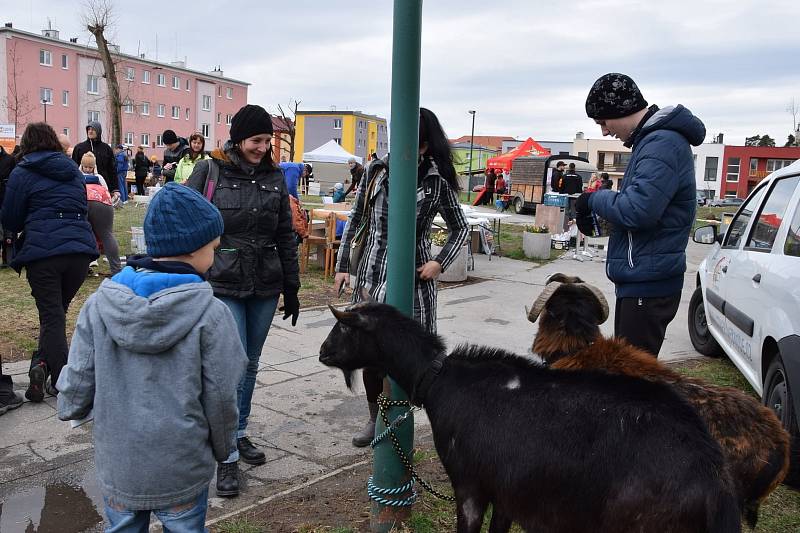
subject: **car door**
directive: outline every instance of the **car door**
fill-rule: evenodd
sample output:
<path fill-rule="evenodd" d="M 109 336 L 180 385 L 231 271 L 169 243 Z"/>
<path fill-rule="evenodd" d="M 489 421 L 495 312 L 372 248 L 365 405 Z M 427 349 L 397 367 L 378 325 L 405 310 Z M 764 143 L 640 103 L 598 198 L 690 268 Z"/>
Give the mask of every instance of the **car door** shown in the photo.
<path fill-rule="evenodd" d="M 755 383 L 763 383 L 761 373 L 761 349 L 763 345 L 765 334 L 769 334 L 769 320 L 775 315 L 768 310 L 784 301 L 787 290 L 791 290 L 791 265 L 785 261 L 781 231 L 784 218 L 793 214 L 795 206 L 793 200 L 800 175 L 776 179 L 769 185 L 748 229 L 743 245 L 737 253 L 733 254 L 726 273 L 725 313 L 727 333 L 737 358 L 751 369 Z M 797 261 L 789 260 L 797 269 Z"/>
<path fill-rule="evenodd" d="M 752 363 L 752 346 L 745 343 L 745 338 L 738 328 L 732 327 L 728 314 L 735 315 L 735 320 L 740 321 L 735 305 L 731 306 L 728 302 L 730 295 L 736 292 L 738 288 L 734 285 L 732 263 L 741 253 L 751 222 L 765 194 L 768 184 L 764 183 L 752 193 L 733 218 L 724 238 L 722 245 L 715 255 L 709 258 L 708 275 L 705 297 L 706 303 L 706 314 L 710 327 L 714 329 L 723 348 L 742 373 L 748 377 L 751 383 L 757 383 L 759 375 Z"/>

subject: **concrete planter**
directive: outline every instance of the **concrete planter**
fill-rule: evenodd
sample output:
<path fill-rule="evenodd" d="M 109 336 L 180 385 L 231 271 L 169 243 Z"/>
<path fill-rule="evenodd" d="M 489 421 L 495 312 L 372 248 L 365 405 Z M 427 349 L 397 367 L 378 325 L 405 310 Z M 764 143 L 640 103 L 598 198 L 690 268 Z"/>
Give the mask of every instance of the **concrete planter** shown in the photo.
<path fill-rule="evenodd" d="M 468 253 L 467 246 L 465 245 L 461 247 L 461 248 L 453 263 L 449 267 L 448 269 L 439 276 L 438 280 L 444 282 L 459 282 L 467 280 L 467 261 Z M 434 259 L 441 252 L 442 248 L 436 245 L 431 245 L 431 252 Z"/>
<path fill-rule="evenodd" d="M 538 259 L 549 259 L 550 255 L 551 241 L 551 237 L 549 233 L 535 233 L 523 232 L 523 250 L 524 254 L 527 258 Z"/>

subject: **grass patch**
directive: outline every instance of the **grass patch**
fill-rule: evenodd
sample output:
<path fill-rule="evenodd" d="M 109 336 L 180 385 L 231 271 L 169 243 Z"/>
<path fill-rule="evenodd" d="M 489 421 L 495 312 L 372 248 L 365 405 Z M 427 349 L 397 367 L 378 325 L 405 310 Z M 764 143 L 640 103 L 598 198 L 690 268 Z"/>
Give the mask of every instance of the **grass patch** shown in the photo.
<path fill-rule="evenodd" d="M 216 530 L 219 533 L 263 533 L 263 526 L 254 523 L 245 517 L 244 519 L 237 519 L 225 522 L 219 526 Z"/>

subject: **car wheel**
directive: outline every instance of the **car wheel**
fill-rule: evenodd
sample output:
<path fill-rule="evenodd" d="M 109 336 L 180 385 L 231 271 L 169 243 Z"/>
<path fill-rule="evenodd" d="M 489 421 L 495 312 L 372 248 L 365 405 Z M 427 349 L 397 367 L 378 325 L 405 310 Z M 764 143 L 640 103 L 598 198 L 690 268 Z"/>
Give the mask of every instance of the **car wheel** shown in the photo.
<path fill-rule="evenodd" d="M 524 202 L 522 198 L 518 197 L 516 197 L 513 202 L 514 210 L 516 214 L 522 214 L 524 210 Z"/>
<path fill-rule="evenodd" d="M 763 401 L 766 406 L 773 410 L 789 434 L 791 439 L 790 450 L 790 469 L 783 483 L 796 488 L 800 488 L 800 433 L 794 411 L 793 398 L 785 368 L 781 357 L 779 353 L 769 366 L 765 380 Z"/>
<path fill-rule="evenodd" d="M 706 356 L 712 357 L 716 357 L 720 356 L 722 352 L 719 345 L 709 332 L 702 295 L 702 289 L 699 285 L 695 290 L 690 300 L 688 316 L 688 327 L 690 339 L 694 348 L 700 353 Z"/>

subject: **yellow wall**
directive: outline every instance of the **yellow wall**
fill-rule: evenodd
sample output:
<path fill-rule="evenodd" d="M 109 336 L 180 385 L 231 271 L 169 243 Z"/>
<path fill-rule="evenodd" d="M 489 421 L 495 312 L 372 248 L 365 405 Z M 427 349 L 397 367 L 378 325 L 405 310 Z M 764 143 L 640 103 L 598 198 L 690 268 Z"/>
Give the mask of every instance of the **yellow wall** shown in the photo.
<path fill-rule="evenodd" d="M 355 153 L 355 144 L 356 122 L 356 116 L 352 115 L 342 115 L 342 142 L 341 146 L 350 153 Z"/>
<path fill-rule="evenodd" d="M 367 160 L 371 154 L 377 152 L 377 135 L 378 123 L 374 121 L 370 120 L 368 123 L 368 139 Z"/>
<path fill-rule="evenodd" d="M 297 115 L 295 118 L 296 123 L 295 126 L 295 144 L 294 157 L 293 162 L 302 162 L 304 143 L 304 122 L 305 116 L 301 115 Z"/>

